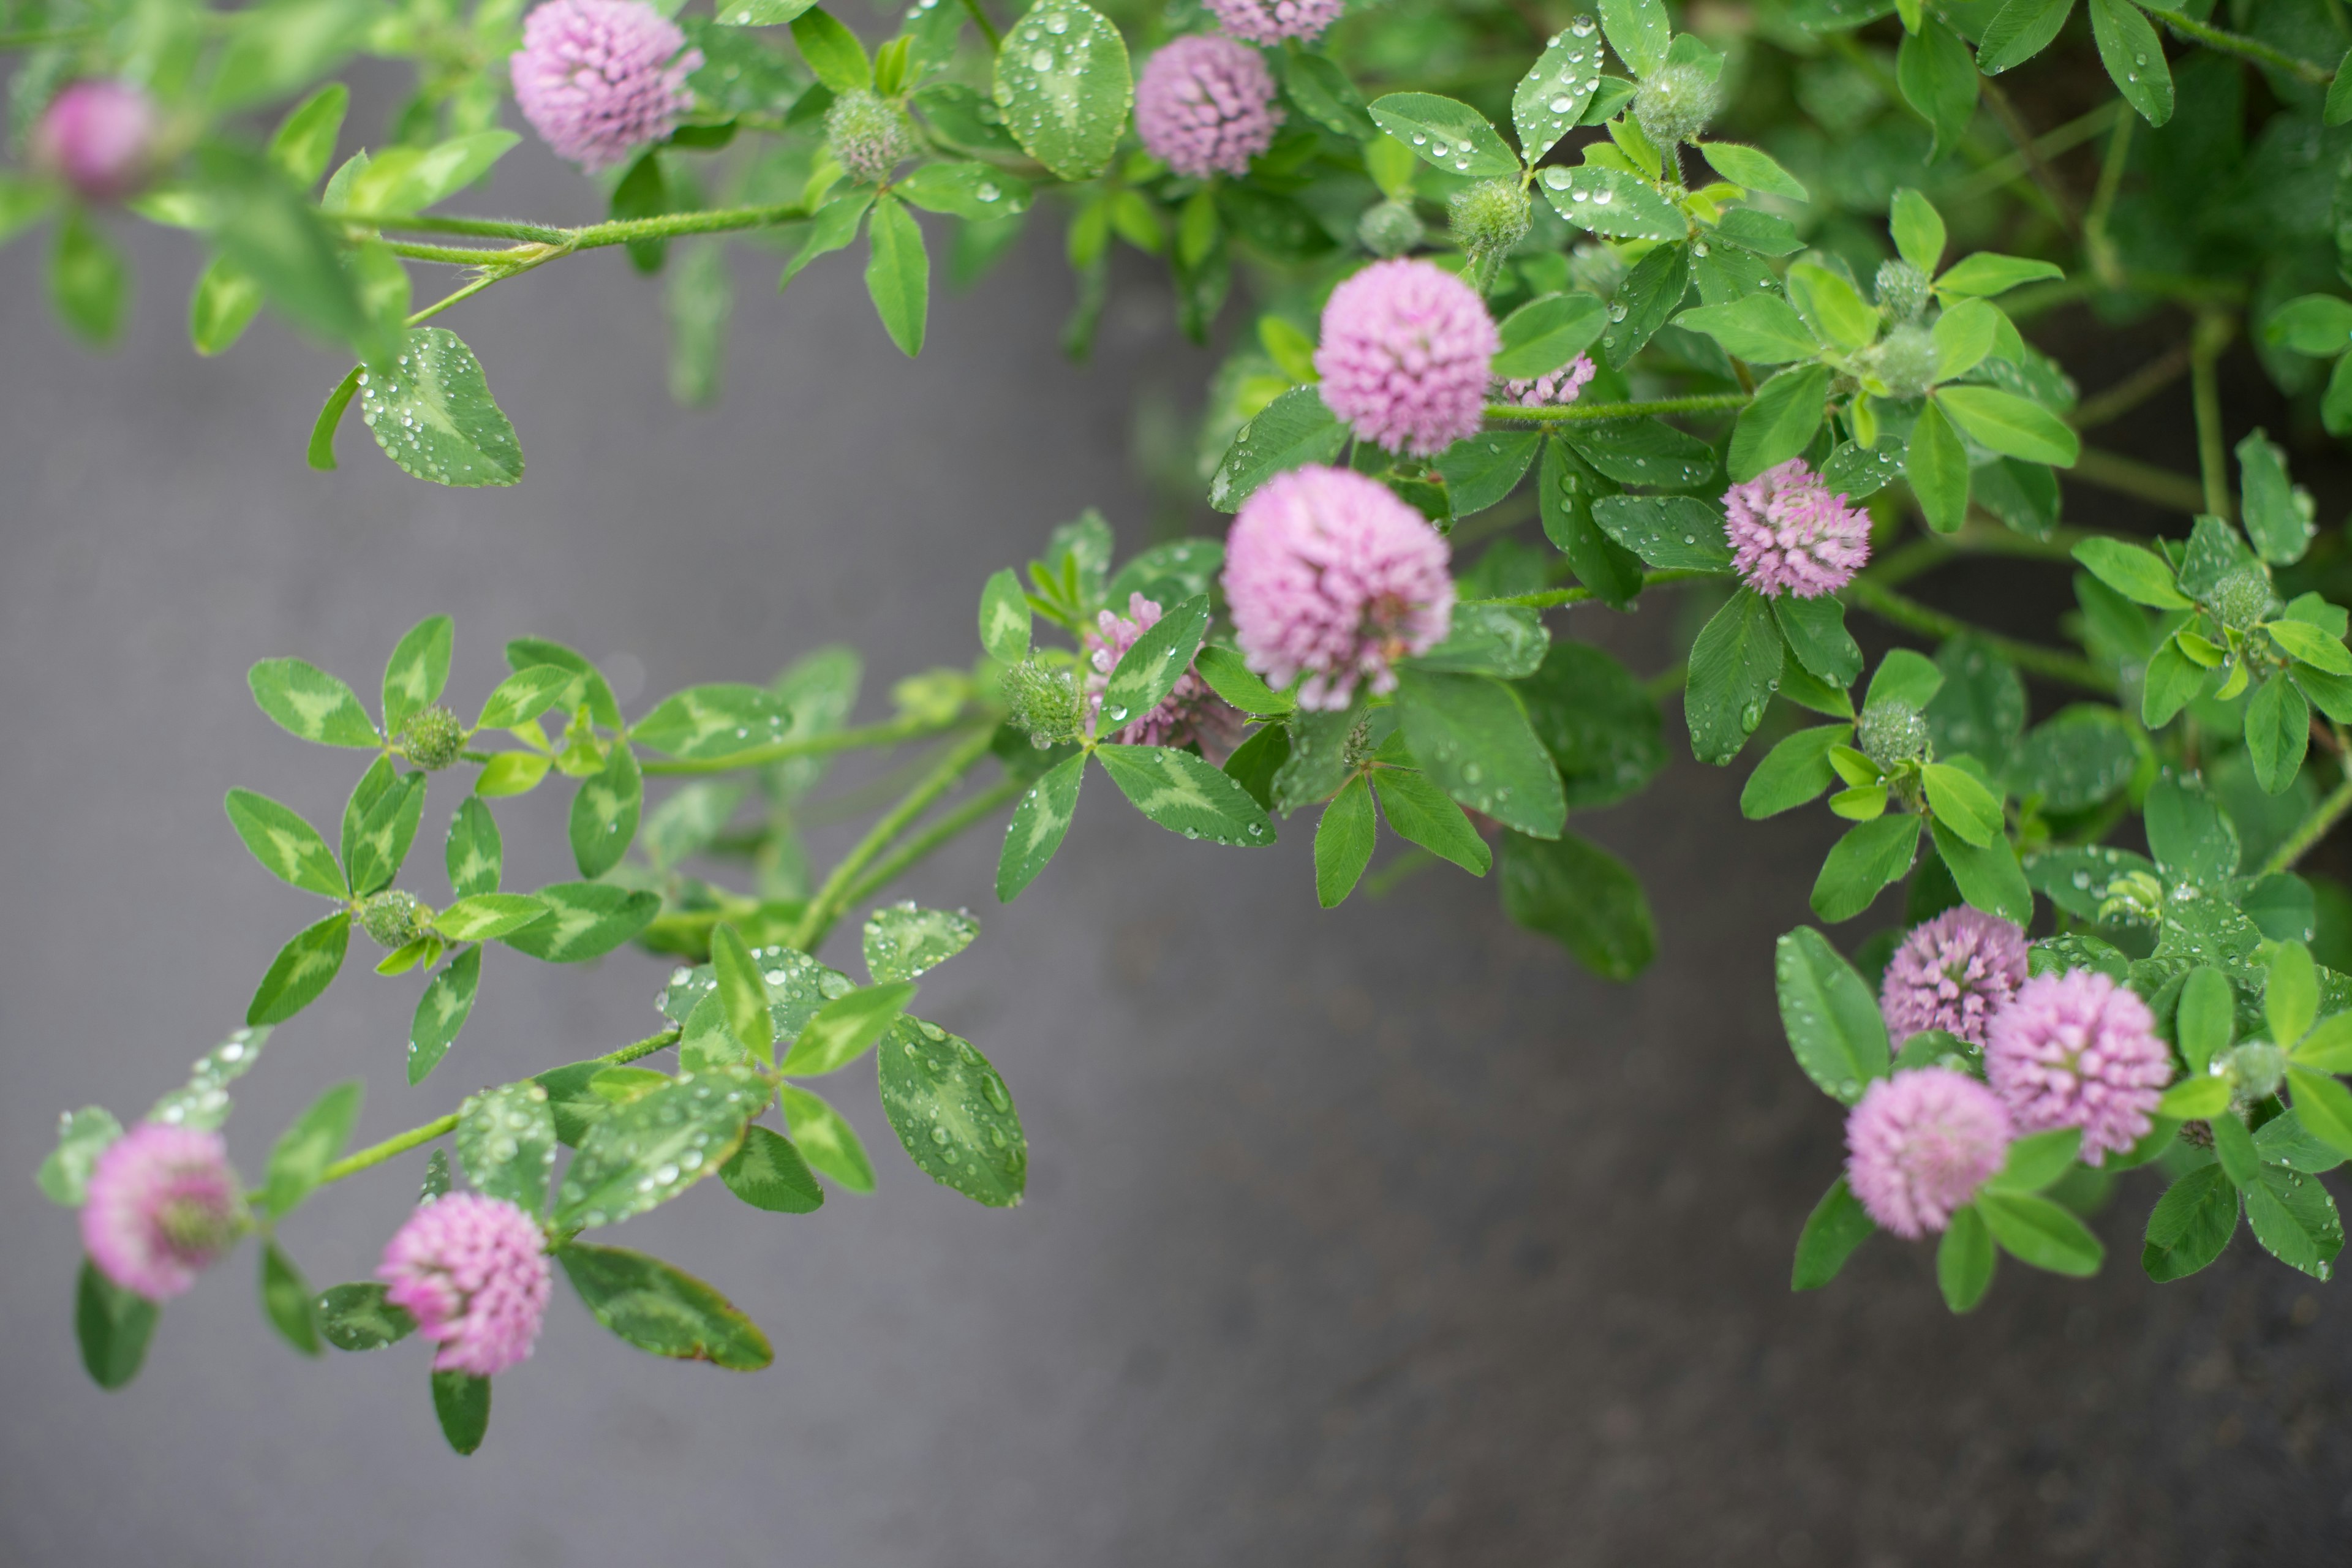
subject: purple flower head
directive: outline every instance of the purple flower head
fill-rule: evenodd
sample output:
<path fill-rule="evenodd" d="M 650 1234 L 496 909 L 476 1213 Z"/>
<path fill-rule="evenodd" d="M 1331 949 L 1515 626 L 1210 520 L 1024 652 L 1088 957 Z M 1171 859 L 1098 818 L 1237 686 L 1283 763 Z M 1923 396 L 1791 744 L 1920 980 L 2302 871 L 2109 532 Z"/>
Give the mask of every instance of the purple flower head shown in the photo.
<path fill-rule="evenodd" d="M 1275 45 L 1290 37 L 1311 42 L 1341 16 L 1345 0 L 1206 0 L 1225 32 L 1249 44 Z"/>
<path fill-rule="evenodd" d="M 1598 370 L 1590 356 L 1580 354 L 1565 367 L 1542 376 L 1525 379 L 1498 379 L 1495 384 L 1496 400 L 1528 407 L 1572 405 L 1585 385 L 1592 380 Z"/>
<path fill-rule="evenodd" d="M 1447 636 L 1454 595 L 1446 542 L 1423 516 L 1378 482 L 1350 470 L 1312 466 L 1276 475 L 1245 501 L 1229 534 L 1223 582 L 1240 646 L 1249 667 L 1280 689 L 1306 671 L 1297 700 L 1304 709 L 1347 708 L 1358 679 L 1368 679 L 1374 692 L 1393 690 L 1395 659 L 1424 652 Z"/>
<path fill-rule="evenodd" d="M 1897 1044 L 1923 1030 L 1942 1029 L 1970 1044 L 1982 1047 L 1990 1018 L 2006 1005 L 2028 975 L 2027 944 L 2023 930 L 2012 922 L 1961 905 L 1920 924 L 1906 934 L 1890 959 L 1882 986 L 1881 1007 L 1890 1036 Z"/>
<path fill-rule="evenodd" d="M 151 1121 L 133 1129 L 101 1152 L 91 1170 L 80 1218 L 85 1250 L 99 1270 L 116 1285 L 158 1302 L 178 1296 L 191 1289 L 198 1273 L 226 1253 L 245 1226 L 246 1214 L 238 1181 L 228 1163 L 224 1142 L 215 1132 Z"/>
<path fill-rule="evenodd" d="M 388 1243 L 378 1273 L 387 1284 L 386 1299 L 414 1316 L 424 1337 L 438 1342 L 434 1369 L 490 1377 L 529 1358 L 551 1290 L 550 1269 L 541 1226 L 516 1204 L 475 1194 L 456 1194 L 419 1206 Z"/>
<path fill-rule="evenodd" d="M 152 100 L 140 88 L 113 79 L 87 79 L 68 85 L 52 99 L 31 131 L 32 161 L 90 200 L 118 200 L 137 192 L 148 174 L 159 117 Z"/>
<path fill-rule="evenodd" d="M 524 18 L 522 47 L 510 58 L 511 78 L 518 103 L 532 128 L 561 155 L 593 172 L 622 162 L 640 147 L 669 135 L 693 101 L 685 79 L 704 62 L 699 50 L 685 50 L 686 37 L 673 22 L 640 0 L 549 0 Z"/>
<path fill-rule="evenodd" d="M 2083 1129 L 2081 1157 L 2086 1165 L 2101 1164 L 2105 1152 L 2124 1152 L 2147 1132 L 2163 1088 L 2173 1077 L 2168 1048 L 2154 1033 L 2152 1014 L 2137 995 L 2099 972 L 2084 969 L 2027 979 L 1990 1024 L 1985 1056 L 1988 1079 L 2008 1106 L 2020 1130 L 2030 1133 L 2071 1126 Z"/>
<path fill-rule="evenodd" d="M 1734 549 L 1736 569 L 1748 585 L 1766 596 L 1787 593 L 1806 598 L 1817 597 L 1843 586 L 1868 559 L 1871 520 L 1866 510 L 1848 504 L 1843 492 L 1833 497 L 1799 458 L 1728 489 L 1724 497 L 1728 541 Z"/>
<path fill-rule="evenodd" d="M 1370 264 L 1333 290 L 1321 318 L 1321 342 L 1314 357 L 1324 403 L 1360 437 L 1391 450 L 1426 458 L 1478 431 L 1493 359 L 1500 345 L 1498 331 L 1478 294 L 1461 279 L 1424 261 L 1400 258 Z"/>
<path fill-rule="evenodd" d="M 1155 53 L 1146 63 L 1135 86 L 1135 123 L 1144 148 L 1179 174 L 1202 179 L 1218 171 L 1236 177 L 1247 174 L 1250 161 L 1269 147 L 1283 113 L 1272 105 L 1276 89 L 1259 53 L 1222 35 L 1193 35 L 1177 38 Z"/>
<path fill-rule="evenodd" d="M 1909 1240 L 1947 1228 L 1953 1212 L 1969 1202 L 1985 1181 L 2000 1169 L 2013 1134 L 2011 1116 L 1997 1096 L 1976 1079 L 1949 1068 L 1931 1067 L 1874 1080 L 1850 1112 L 1846 1127 L 1848 1185 L 1875 1224 Z"/>
<path fill-rule="evenodd" d="M 1196 741 L 1212 762 L 1219 762 L 1238 744 L 1245 721 L 1242 714 L 1215 693 L 1190 666 L 1160 705 L 1127 723 L 1108 738 L 1118 743 L 1180 747 Z M 1081 639 L 1091 672 L 1086 681 L 1086 715 L 1089 732 L 1095 729 L 1111 672 L 1138 638 L 1162 618 L 1161 606 L 1139 593 L 1130 594 L 1128 616 L 1121 617 L 1106 608 L 1097 614 L 1097 630 L 1084 633 Z"/>

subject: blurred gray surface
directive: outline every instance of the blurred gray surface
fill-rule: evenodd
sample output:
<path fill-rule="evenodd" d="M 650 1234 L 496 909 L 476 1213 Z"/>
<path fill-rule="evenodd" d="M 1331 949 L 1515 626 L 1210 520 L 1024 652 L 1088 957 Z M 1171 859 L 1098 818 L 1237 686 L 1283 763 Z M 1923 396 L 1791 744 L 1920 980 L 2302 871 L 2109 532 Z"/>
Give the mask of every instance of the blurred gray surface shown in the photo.
<path fill-rule="evenodd" d="M 1026 1206 L 982 1212 L 908 1167 L 856 1073 L 840 1096 L 876 1152 L 881 1190 L 800 1219 L 756 1214 L 712 1185 L 616 1237 L 711 1279 L 769 1329 L 779 1360 L 756 1377 L 661 1363 L 621 1346 L 561 1290 L 536 1358 L 499 1382 L 488 1445 L 459 1461 L 434 1429 L 419 1346 L 302 1363 L 255 1310 L 250 1247 L 167 1313 L 144 1374 L 113 1396 L 84 1381 L 69 1331 L 75 1230 L 29 1184 L 59 1110 L 95 1100 L 133 1115 L 236 1019 L 277 944 L 317 908 L 252 865 L 219 812 L 226 787 L 253 785 L 330 821 L 354 766 L 277 732 L 244 693 L 251 659 L 299 653 L 369 693 L 398 632 L 435 610 L 457 616 L 458 707 L 488 690 L 510 635 L 567 639 L 652 698 L 689 681 L 764 678 L 802 650 L 845 638 L 869 655 L 868 714 L 891 679 L 971 654 L 978 584 L 1087 503 L 1142 543 L 1144 502 L 1125 457 L 1139 385 L 1190 390 L 1207 371 L 1150 292 L 1115 300 L 1097 364 L 1075 370 L 1053 348 L 1068 283 L 1047 242 L 971 297 L 941 301 L 919 370 L 887 345 L 848 258 L 822 262 L 780 300 L 765 258 L 745 257 L 728 395 L 709 413 L 667 404 L 656 297 L 614 252 L 562 262 L 453 314 L 522 437 L 530 477 L 513 491 L 445 491 L 400 476 L 346 423 L 339 475 L 301 466 L 303 434 L 340 365 L 266 324 L 221 362 L 190 355 L 178 326 L 193 247 L 150 236 L 135 331 L 110 360 L 70 349 L 40 309 L 37 247 L 0 252 L 0 1561 L 14 1565 L 940 1564 L 2320 1563 L 2352 1540 L 2352 1306 L 2235 1245 L 2222 1268 L 2158 1292 L 2136 1269 L 2144 1178 L 2100 1224 L 2115 1255 L 2102 1281 L 2072 1287 L 2010 1267 L 1975 1318 L 1944 1315 L 1925 1250 L 1876 1243 L 1822 1296 L 1786 1295 L 1791 1239 L 1839 1160 L 1839 1120 L 1788 1062 L 1769 994 L 1769 936 L 1801 920 L 1824 823 L 1739 824 L 1731 775 L 1679 763 L 1642 803 L 1577 824 L 1633 858 L 1659 902 L 1665 955 L 1641 984 L 1611 988 L 1501 919 L 1491 889 L 1446 869 L 1318 917 L 1302 821 L 1264 855 L 1193 846 L 1146 826 L 1097 779 L 1063 856 L 1016 907 L 992 903 L 992 833 L 938 858 L 903 890 L 982 914 L 979 946 L 925 982 L 925 1010 L 991 1052 L 1017 1093 L 1034 1151 Z M 425 1089 L 404 1086 L 402 1041 L 416 984 L 353 973 L 274 1041 L 228 1131 L 248 1174 L 283 1123 L 331 1081 L 365 1077 L 367 1140 L 448 1109 L 463 1092 L 644 1035 L 666 964 L 626 952 L 583 974 L 494 955 L 473 1022 Z M 365 1276 L 422 1170 L 416 1156 L 312 1201 L 286 1232 L 316 1282 Z M 502 805 L 513 886 L 567 875 L 559 798 Z M 531 148 L 501 178 L 501 205 L 588 216 L 587 190 Z M 1645 669 L 1667 658 L 1656 616 L 1596 629 Z M 456 781 L 436 783 L 416 861 L 429 893 Z"/>

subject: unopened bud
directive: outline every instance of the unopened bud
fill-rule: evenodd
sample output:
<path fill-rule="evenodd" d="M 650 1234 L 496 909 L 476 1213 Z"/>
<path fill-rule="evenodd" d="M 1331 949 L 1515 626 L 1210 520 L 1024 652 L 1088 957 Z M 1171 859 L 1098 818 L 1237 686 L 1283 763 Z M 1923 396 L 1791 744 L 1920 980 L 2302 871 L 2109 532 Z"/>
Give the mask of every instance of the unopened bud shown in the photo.
<path fill-rule="evenodd" d="M 1923 396 L 1935 383 L 1936 353 L 1933 339 L 1928 330 L 1913 322 L 1895 326 L 1871 352 L 1871 366 L 1891 397 L 1899 400 Z"/>
<path fill-rule="evenodd" d="M 1027 732 L 1034 746 L 1043 749 L 1074 739 L 1083 725 L 1084 711 L 1081 698 L 1070 670 L 1032 658 L 1005 670 L 1001 685 L 1012 725 Z"/>
<path fill-rule="evenodd" d="M 1859 726 L 1860 750 L 1883 769 L 1891 770 L 1925 753 L 1928 736 L 1927 723 L 1918 709 L 1908 702 L 1887 700 L 1866 707 Z"/>
<path fill-rule="evenodd" d="M 464 726 L 447 707 L 436 703 L 409 714 L 401 730 L 398 742 L 404 756 L 421 768 L 432 772 L 447 766 L 460 755 L 466 736 Z"/>
<path fill-rule="evenodd" d="M 2233 1100 L 2239 1104 L 2252 1104 L 2274 1095 L 2285 1079 L 2286 1058 L 2283 1048 L 2268 1041 L 2251 1041 L 2234 1047 L 2222 1059 L 2226 1070 L 2233 1081 Z"/>
<path fill-rule="evenodd" d="M 2241 632 L 2252 629 L 2283 608 L 2266 571 L 2257 563 L 2245 563 L 2229 572 L 2215 585 L 2210 605 L 2225 626 Z"/>
<path fill-rule="evenodd" d="M 1715 80 L 1696 66 L 1677 63 L 1666 67 L 1642 83 L 1633 100 L 1633 116 L 1643 134 L 1660 150 L 1697 140 L 1720 108 L 1720 91 Z"/>
<path fill-rule="evenodd" d="M 360 923 L 368 935 L 383 948 L 395 950 L 405 946 L 423 934 L 424 906 L 413 895 L 394 889 L 373 895 L 361 904 Z"/>
<path fill-rule="evenodd" d="M 832 153 L 853 180 L 864 184 L 879 184 L 918 150 L 915 134 L 904 110 L 869 89 L 857 89 L 837 97 L 825 116 L 825 129 Z"/>
<path fill-rule="evenodd" d="M 1412 251 L 1425 237 L 1424 227 L 1410 203 L 1389 199 L 1366 209 L 1359 220 L 1358 237 L 1367 250 L 1382 258 L 1393 258 Z"/>
<path fill-rule="evenodd" d="M 1875 274 L 1874 291 L 1878 305 L 1894 320 L 1900 322 L 1916 322 L 1924 311 L 1930 292 L 1930 281 L 1919 268 L 1905 259 L 1896 258 L 1882 262 Z"/>
<path fill-rule="evenodd" d="M 1449 202 L 1449 222 L 1454 240 L 1466 253 L 1483 256 L 1505 254 L 1525 238 L 1532 224 L 1532 200 L 1516 179 L 1493 179 L 1473 184 L 1457 193 Z"/>
<path fill-rule="evenodd" d="M 78 80 L 60 90 L 43 111 L 31 134 L 32 161 L 89 200 L 117 200 L 136 193 L 149 174 L 158 116 L 152 101 L 137 87 L 111 79 Z"/>

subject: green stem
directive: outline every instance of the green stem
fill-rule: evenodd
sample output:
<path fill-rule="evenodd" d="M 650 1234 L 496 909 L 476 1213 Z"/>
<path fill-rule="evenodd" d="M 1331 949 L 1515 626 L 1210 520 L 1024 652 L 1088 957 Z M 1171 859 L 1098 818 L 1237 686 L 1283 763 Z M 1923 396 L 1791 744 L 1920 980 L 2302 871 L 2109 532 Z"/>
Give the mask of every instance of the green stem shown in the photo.
<path fill-rule="evenodd" d="M 2110 130 L 2120 114 L 2125 122 L 2134 118 L 2118 99 L 2025 142 L 2036 159 L 2054 157 Z M 1978 199 L 2031 173 L 2033 165 L 2024 152 L 2013 152 L 1982 167 L 1957 184 L 1951 199 L 1957 203 Z"/>
<path fill-rule="evenodd" d="M 1747 394 L 1731 393 L 1693 395 L 1651 401 L 1532 407 L 1511 405 L 1489 405 L 1485 411 L 1486 420 L 1549 424 L 1607 421 L 1654 416 L 1723 412 L 1742 409 L 1753 399 Z"/>
<path fill-rule="evenodd" d="M 1851 602 L 1899 626 L 1941 641 L 1966 633 L 1982 640 L 2021 668 L 2042 676 L 2112 696 L 2116 689 L 2114 680 L 2091 662 L 2064 652 L 1990 634 L 1864 577 L 1857 577 L 1843 592 Z"/>
<path fill-rule="evenodd" d="M 1979 82 L 1979 90 L 2039 185 L 2046 195 L 2064 226 L 2079 237 L 2082 221 L 2072 201 L 2040 150 L 2040 144 L 2013 107 L 2004 90 L 1988 77 Z"/>
<path fill-rule="evenodd" d="M 785 944 L 807 952 L 814 950 L 848 903 L 863 871 L 889 847 L 893 840 L 958 782 L 993 743 L 995 731 L 992 724 L 949 748 L 934 769 L 875 825 L 834 868 L 807 906 Z"/>
<path fill-rule="evenodd" d="M 404 215 L 388 216 L 327 211 L 320 215 L 330 222 L 341 223 L 369 231 L 394 230 L 510 239 L 561 246 L 573 231 L 516 220 L 473 218 L 435 215 Z"/>
<path fill-rule="evenodd" d="M 1029 782 L 1010 774 L 945 813 L 874 867 L 850 889 L 844 898 L 844 908 L 856 905 L 876 895 L 898 877 L 975 823 L 1026 792 Z"/>
<path fill-rule="evenodd" d="M 2193 513 L 2203 509 L 2206 494 L 2198 481 L 2172 471 L 2086 446 L 2080 451 L 2075 465 L 2066 471 L 2071 478 L 2134 497 L 2165 508 Z"/>
<path fill-rule="evenodd" d="M 512 276 L 512 272 L 489 272 L 469 281 L 439 300 L 412 314 L 407 320 L 408 326 L 419 325 L 455 305 L 487 289 L 505 277 Z"/>
<path fill-rule="evenodd" d="M 2266 875 L 2289 870 L 2335 826 L 2352 806 L 2352 774 L 2348 774 L 2346 781 L 2320 803 L 2263 864 L 2260 874 Z"/>
<path fill-rule="evenodd" d="M 2122 287 L 2124 268 L 2106 232 L 2107 219 L 2127 163 L 2131 140 L 2137 117 L 2132 112 L 2117 112 L 2091 205 L 2084 217 L 2084 244 L 2095 272 L 2104 285 L 2113 289 Z M 2113 106 L 2120 111 L 2124 106 L 2119 102 Z"/>
<path fill-rule="evenodd" d="M 2190 366 L 2190 346 L 2183 342 L 2114 385 L 2081 403 L 2067 421 L 2079 432 L 2109 422 L 2136 408 L 2179 379 Z"/>
<path fill-rule="evenodd" d="M 0 33 L 0 50 L 33 47 L 53 43 L 68 42 L 98 36 L 98 30 L 90 28 L 63 28 L 64 29 L 33 30 L 13 33 Z"/>
<path fill-rule="evenodd" d="M 1590 601 L 1599 597 L 1592 590 L 1582 585 L 1528 594 L 1460 601 L 1460 607 L 1477 605 L 1503 605 L 1544 609 Z M 1727 574 L 1722 571 L 1697 569 L 1658 569 L 1643 573 L 1643 584 L 1647 587 L 1696 580 L 1719 578 Z"/>
<path fill-rule="evenodd" d="M 410 259 L 452 265 L 473 267 L 502 267 L 509 265 L 503 260 L 510 252 L 478 247 L 431 245 L 403 241 L 388 241 L 386 246 L 394 255 Z"/>
<path fill-rule="evenodd" d="M 397 1134 L 376 1144 L 356 1152 L 329 1165 L 320 1178 L 321 1184 L 332 1183 L 374 1166 L 455 1131 L 459 1121 L 458 1114 L 453 1112 Z M 674 1026 L 598 1058 L 607 1065 L 622 1065 L 655 1053 L 677 1042 L 681 1031 Z"/>
<path fill-rule="evenodd" d="M 2231 318 L 2219 313 L 2205 313 L 2200 316 L 2191 342 L 2190 367 L 2202 484 L 2203 510 L 2226 520 L 2232 516 L 2217 368 L 2221 356 L 2235 331 Z"/>
<path fill-rule="evenodd" d="M 2334 75 L 2327 68 L 2294 57 L 2256 39 L 2211 26 L 2167 9 L 2151 7 L 2156 19 L 2177 33 L 2213 47 L 2293 74 L 2309 85 L 2327 86 Z"/>
<path fill-rule="evenodd" d="M 990 50 L 992 54 L 1000 51 L 1002 39 L 999 30 L 986 14 L 980 0 L 962 0 L 965 7 L 987 41 Z"/>
<path fill-rule="evenodd" d="M 868 747 L 888 746 L 944 732 L 972 721 L 970 715 L 961 712 L 945 719 L 917 715 L 882 723 L 779 741 L 741 752 L 713 758 L 647 760 L 641 766 L 647 775 L 706 774 L 761 766 L 779 762 Z"/>

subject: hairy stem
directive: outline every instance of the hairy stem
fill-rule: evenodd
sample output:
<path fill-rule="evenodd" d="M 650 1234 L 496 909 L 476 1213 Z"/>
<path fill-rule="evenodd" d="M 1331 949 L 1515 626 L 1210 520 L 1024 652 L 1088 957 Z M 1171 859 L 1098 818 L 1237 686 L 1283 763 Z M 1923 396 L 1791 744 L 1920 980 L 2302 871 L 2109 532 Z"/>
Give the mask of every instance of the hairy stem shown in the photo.
<path fill-rule="evenodd" d="M 980 730 L 949 748 L 933 769 L 903 797 L 835 867 L 810 901 L 786 943 L 807 952 L 819 943 L 849 902 L 862 873 L 910 825 L 935 802 L 950 791 L 986 752 L 994 741 L 994 726 Z"/>
<path fill-rule="evenodd" d="M 2347 773 L 2347 780 L 2321 802 L 2287 839 L 2277 847 L 2262 867 L 2260 874 L 2266 875 L 2289 870 L 2327 834 L 2352 807 L 2352 773 Z"/>
<path fill-rule="evenodd" d="M 1002 41 L 999 30 L 987 15 L 980 0 L 963 0 L 964 6 L 986 40 L 992 55 L 1000 49 Z"/>
<path fill-rule="evenodd" d="M 2045 192 L 2065 227 L 2079 239 L 2082 230 L 2080 215 L 2040 149 L 2040 145 L 2004 92 L 1990 78 L 1982 79 L 1979 90 L 2028 166 L 2037 184 Z"/>
<path fill-rule="evenodd" d="M 1027 792 L 1029 782 L 1010 774 L 947 811 L 879 862 L 847 891 L 843 900 L 844 908 L 854 906 L 876 895 L 897 878 L 975 823 Z"/>
<path fill-rule="evenodd" d="M 1654 416 L 1734 411 L 1744 407 L 1752 400 L 1749 395 L 1732 393 L 1702 395 L 1640 402 L 1529 407 L 1509 405 L 1489 405 L 1484 412 L 1489 421 L 1548 424 L 1608 421 Z"/>
<path fill-rule="evenodd" d="M 2060 650 L 2019 641 L 1985 631 L 1864 577 L 1857 577 L 1843 592 L 1850 602 L 1901 627 L 1941 640 L 1966 633 L 1986 643 L 2021 668 L 2050 679 L 2112 696 L 2116 687 L 2107 674 L 2087 660 Z"/>
<path fill-rule="evenodd" d="M 2234 321 L 2227 315 L 2216 312 L 2200 314 L 2191 341 L 2190 369 L 2202 486 L 2203 510 L 2227 521 L 2232 514 L 2217 367 L 2221 356 L 2234 335 Z"/>
<path fill-rule="evenodd" d="M 376 1165 L 456 1131 L 460 1117 L 454 1111 L 352 1153 L 329 1165 L 320 1176 L 320 1184 L 333 1183 Z M 682 1031 L 674 1026 L 598 1058 L 606 1065 L 622 1065 L 652 1054 L 675 1043 Z"/>
<path fill-rule="evenodd" d="M 2189 370 L 2191 356 L 2190 345 L 2183 342 L 2137 371 L 2120 382 L 2080 404 L 2068 421 L 2078 432 L 2106 424 L 2137 407 L 2168 386 Z"/>
<path fill-rule="evenodd" d="M 2080 452 L 2075 465 L 2065 472 L 2074 479 L 2137 498 L 2165 508 L 2192 513 L 2203 509 L 2206 494 L 2199 482 L 2183 475 L 2087 446 Z"/>
<path fill-rule="evenodd" d="M 2167 9 L 2152 8 L 2154 19 L 2177 33 L 2217 49 L 2292 74 L 2305 83 L 2323 87 L 2332 81 L 2333 72 L 2325 67 L 2292 56 L 2252 37 L 2217 28 Z"/>
<path fill-rule="evenodd" d="M 646 760 L 641 766 L 647 775 L 707 774 L 756 767 L 797 758 L 832 754 L 843 751 L 894 745 L 947 731 L 973 721 L 969 714 L 961 712 L 944 719 L 918 714 L 881 723 L 778 741 L 740 752 L 712 758 Z"/>

